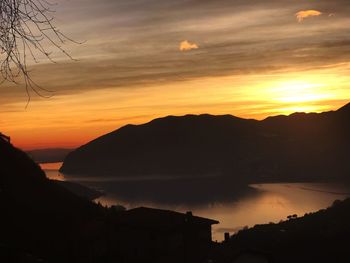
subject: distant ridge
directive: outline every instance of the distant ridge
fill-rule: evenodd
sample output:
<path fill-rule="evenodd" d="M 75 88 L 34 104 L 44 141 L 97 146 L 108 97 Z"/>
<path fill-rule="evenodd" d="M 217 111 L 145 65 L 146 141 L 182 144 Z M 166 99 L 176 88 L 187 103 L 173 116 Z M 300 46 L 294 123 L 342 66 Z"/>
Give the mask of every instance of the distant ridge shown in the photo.
<path fill-rule="evenodd" d="M 27 151 L 28 155 L 35 161 L 38 163 L 46 163 L 63 162 L 64 159 L 68 154 L 69 153 L 75 149 L 57 148 L 48 148 L 46 149 L 38 149 Z"/>
<path fill-rule="evenodd" d="M 127 125 L 115 131 L 98 138 L 68 154 L 61 169 L 62 172 L 67 174 L 115 176 L 152 176 L 156 175 L 193 176 L 213 175 L 218 176 L 230 176 L 238 180 L 245 180 L 249 182 L 266 181 L 313 181 L 346 178 L 350 173 L 350 161 L 347 153 L 350 146 L 349 136 L 350 132 L 350 103 L 339 109 L 340 110 L 321 113 L 295 113 L 288 116 L 281 116 L 269 117 L 261 121 L 240 118 L 230 115 L 223 115 L 215 116 L 207 114 L 198 115 L 170 116 L 156 119 L 141 125 Z"/>

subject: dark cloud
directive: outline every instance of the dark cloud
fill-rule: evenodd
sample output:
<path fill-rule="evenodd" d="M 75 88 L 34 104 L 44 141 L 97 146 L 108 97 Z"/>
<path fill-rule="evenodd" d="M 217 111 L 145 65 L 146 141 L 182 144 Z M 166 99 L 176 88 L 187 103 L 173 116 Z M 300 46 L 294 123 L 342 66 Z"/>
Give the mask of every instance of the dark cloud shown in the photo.
<path fill-rule="evenodd" d="M 79 40 L 87 40 L 83 45 L 72 45 L 65 46 L 79 62 L 66 61 L 60 54 L 54 54 L 60 64 L 38 65 L 33 68 L 33 78 L 43 87 L 54 90 L 59 94 L 73 93 L 95 89 L 115 87 L 117 88 L 142 87 L 156 83 L 188 80 L 194 78 L 240 74 L 254 74 L 293 70 L 306 70 L 349 61 L 350 51 L 350 17 L 350 6 L 347 0 L 321 0 L 317 1 L 273 0 L 184 0 L 177 1 L 169 0 L 100 0 L 58 0 L 57 21 L 63 31 Z M 334 16 L 325 15 L 317 19 L 310 19 L 301 24 L 296 22 L 295 15 L 300 10 L 318 10 L 325 14 L 334 14 Z M 178 52 L 179 43 L 187 39 L 201 47 L 190 52 Z M 23 90 L 5 88 L 9 97 L 15 95 Z"/>

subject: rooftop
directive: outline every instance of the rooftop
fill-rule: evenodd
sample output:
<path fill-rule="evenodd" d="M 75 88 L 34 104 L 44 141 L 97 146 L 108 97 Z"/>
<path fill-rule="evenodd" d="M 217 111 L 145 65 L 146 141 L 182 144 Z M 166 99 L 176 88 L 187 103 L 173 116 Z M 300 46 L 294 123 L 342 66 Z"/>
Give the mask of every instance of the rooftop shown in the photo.
<path fill-rule="evenodd" d="M 120 220 L 124 223 L 141 226 L 148 227 L 172 227 L 182 225 L 189 222 L 193 224 L 202 225 L 209 225 L 218 224 L 219 222 L 215 220 L 210 219 L 196 216 L 193 216 L 191 212 L 183 213 L 167 210 L 143 207 L 132 209 L 126 211 L 121 214 Z"/>

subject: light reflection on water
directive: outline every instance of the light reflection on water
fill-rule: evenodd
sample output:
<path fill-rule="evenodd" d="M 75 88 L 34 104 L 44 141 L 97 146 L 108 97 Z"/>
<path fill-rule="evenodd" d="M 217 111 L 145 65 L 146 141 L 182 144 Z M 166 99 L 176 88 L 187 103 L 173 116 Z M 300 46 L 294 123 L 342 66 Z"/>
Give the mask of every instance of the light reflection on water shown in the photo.
<path fill-rule="evenodd" d="M 218 220 L 221 224 L 213 226 L 213 239 L 220 241 L 223 239 L 224 232 L 234 233 L 245 226 L 253 226 L 256 224 L 260 224 L 272 222 L 278 222 L 285 219 L 288 215 L 295 214 L 302 216 L 306 213 L 318 211 L 329 206 L 337 199 L 344 199 L 350 195 L 350 187 L 338 184 L 310 183 L 286 183 L 264 184 L 255 184 L 250 186 L 258 191 L 257 193 L 248 195 L 237 199 L 208 202 L 201 204 L 196 203 L 184 204 L 177 202 L 173 204 L 164 202 L 146 201 L 142 199 L 128 200 L 123 196 L 113 193 L 113 184 L 119 185 L 122 181 L 113 181 L 108 180 L 96 182 L 96 177 L 94 180 L 83 181 L 78 181 L 82 184 L 104 191 L 106 194 L 95 201 L 105 205 L 112 205 L 119 204 L 129 208 L 144 206 L 173 210 L 181 212 L 191 211 L 196 215 Z M 65 176 L 57 172 L 62 163 L 56 163 L 54 164 L 43 164 L 41 165 L 49 178 L 59 180 L 66 180 Z M 129 187 L 134 184 L 130 181 Z M 197 195 L 194 190 L 193 195 Z"/>
<path fill-rule="evenodd" d="M 65 181 L 65 179 L 64 175 L 59 172 L 60 167 L 62 166 L 62 162 L 57 162 L 59 163 L 41 163 L 39 164 L 42 169 L 45 173 L 47 177 L 53 180 Z"/>

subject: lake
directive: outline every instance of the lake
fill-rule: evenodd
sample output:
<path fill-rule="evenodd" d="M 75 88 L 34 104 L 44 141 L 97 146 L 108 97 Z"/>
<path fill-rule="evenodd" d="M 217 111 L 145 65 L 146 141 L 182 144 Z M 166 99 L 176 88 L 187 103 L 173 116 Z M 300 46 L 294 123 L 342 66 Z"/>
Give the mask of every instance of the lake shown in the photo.
<path fill-rule="evenodd" d="M 306 213 L 318 211 L 329 206 L 337 199 L 343 200 L 350 195 L 350 187 L 342 184 L 310 183 L 285 183 L 263 184 L 253 184 L 248 187 L 234 186 L 227 182 L 219 181 L 215 178 L 190 179 L 166 178 L 132 178 L 91 178 L 74 177 L 62 175 L 58 171 L 62 163 L 40 164 L 50 179 L 75 181 L 87 186 L 104 192 L 104 196 L 94 200 L 108 206 L 117 204 L 130 208 L 142 206 L 173 210 L 181 212 L 192 211 L 194 215 L 210 218 L 221 222 L 213 227 L 213 240 L 222 241 L 225 232 L 234 233 L 246 226 L 250 227 L 254 225 L 285 220 L 288 215 L 295 214 L 302 216 Z"/>

